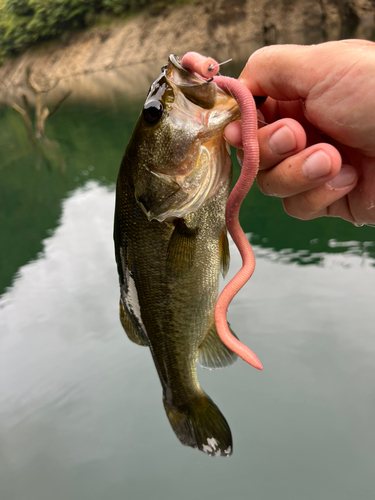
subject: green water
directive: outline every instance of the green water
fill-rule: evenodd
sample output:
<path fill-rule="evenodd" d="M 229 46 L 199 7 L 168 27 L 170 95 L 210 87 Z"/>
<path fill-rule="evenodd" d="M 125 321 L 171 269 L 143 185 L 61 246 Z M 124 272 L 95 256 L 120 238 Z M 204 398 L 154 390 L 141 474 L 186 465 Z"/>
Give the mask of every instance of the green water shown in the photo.
<path fill-rule="evenodd" d="M 90 180 L 96 180 L 102 185 L 113 187 L 115 183 L 120 161 L 143 102 L 142 99 L 133 101 L 123 101 L 108 110 L 94 104 L 83 106 L 65 104 L 47 124 L 46 136 L 59 142 L 62 157 L 65 164 L 65 171 L 61 171 L 58 164 L 49 165 L 44 161 L 37 171 L 35 167 L 35 156 L 30 145 L 20 116 L 12 108 L 0 107 L 0 127 L 5 133 L 0 135 L 0 229 L 1 233 L 0 264 L 0 294 L 10 285 L 19 268 L 36 257 L 43 248 L 43 240 L 58 226 L 62 211 L 62 201 Z M 349 250 L 359 255 L 375 257 L 374 231 L 372 227 L 357 228 L 338 219 L 321 219 L 306 222 L 293 219 L 283 212 L 280 200 L 264 197 L 254 185 L 251 194 L 245 200 L 241 214 L 241 222 L 245 231 L 253 233 L 252 242 L 278 251 L 290 249 L 290 259 L 303 263 L 320 262 L 320 252 L 341 253 Z M 235 164 L 235 177 L 239 172 L 239 166 Z M 341 244 L 336 246 L 334 240 Z"/>
<path fill-rule="evenodd" d="M 0 500 L 163 499 L 236 499 L 325 500 L 374 499 L 375 486 L 375 339 L 374 330 L 375 228 L 358 228 L 337 219 L 300 222 L 284 214 L 279 200 L 265 197 L 254 187 L 242 207 L 241 221 L 254 246 L 257 259 L 256 274 L 231 304 L 228 318 L 239 337 L 255 351 L 265 366 L 261 374 L 240 361 L 225 370 L 198 373 L 200 382 L 222 410 L 232 428 L 235 455 L 228 459 L 213 459 L 180 445 L 170 428 L 163 409 L 160 385 L 148 350 L 130 343 L 118 322 L 118 284 L 113 253 L 112 232 L 114 185 L 120 161 L 143 100 L 125 97 L 109 106 L 93 101 L 88 105 L 69 100 L 47 121 L 46 136 L 59 144 L 57 153 L 37 166 L 20 114 L 9 107 L 0 107 L 0 408 Z M 240 266 L 240 259 L 232 246 L 231 277 Z"/>

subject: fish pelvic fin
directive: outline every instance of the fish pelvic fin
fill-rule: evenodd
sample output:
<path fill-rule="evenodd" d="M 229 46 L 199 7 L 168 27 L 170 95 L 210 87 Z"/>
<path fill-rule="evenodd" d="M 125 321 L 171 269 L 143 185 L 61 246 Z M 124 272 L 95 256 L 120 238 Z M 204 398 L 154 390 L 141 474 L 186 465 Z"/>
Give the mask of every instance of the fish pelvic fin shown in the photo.
<path fill-rule="evenodd" d="M 212 370 L 213 369 L 219 369 L 231 365 L 237 360 L 238 356 L 226 346 L 221 340 L 217 332 L 213 317 L 209 329 L 198 350 L 198 363 L 204 368 Z M 236 336 L 228 324 L 229 329 L 234 337 L 237 338 Z"/>
<path fill-rule="evenodd" d="M 163 400 L 165 410 L 171 425 L 176 435 L 182 444 L 193 448 L 197 448 L 201 451 L 211 456 L 230 456 L 233 451 L 232 437 L 230 428 L 225 418 L 212 400 L 202 391 L 199 395 L 182 408 L 175 407 Z"/>
<path fill-rule="evenodd" d="M 220 262 L 221 272 L 224 278 L 225 278 L 229 269 L 230 263 L 230 257 L 229 244 L 227 235 L 227 231 L 226 227 L 224 227 L 220 237 L 219 243 L 220 247 Z"/>
<path fill-rule="evenodd" d="M 119 313 L 120 321 L 129 339 L 133 342 L 138 345 L 145 346 L 149 346 L 145 341 L 139 334 L 134 326 L 128 313 L 124 307 L 120 298 Z"/>

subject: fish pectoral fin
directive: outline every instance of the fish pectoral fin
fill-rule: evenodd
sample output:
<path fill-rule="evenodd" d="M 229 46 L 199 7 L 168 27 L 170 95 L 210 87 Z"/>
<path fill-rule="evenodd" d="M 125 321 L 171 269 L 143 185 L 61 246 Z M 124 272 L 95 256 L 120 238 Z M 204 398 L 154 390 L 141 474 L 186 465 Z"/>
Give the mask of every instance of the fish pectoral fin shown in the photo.
<path fill-rule="evenodd" d="M 168 270 L 174 275 L 178 276 L 191 269 L 193 264 L 196 250 L 196 243 L 198 231 L 198 228 L 191 229 L 187 227 L 183 219 L 177 219 L 168 247 L 166 265 Z"/>
<path fill-rule="evenodd" d="M 136 344 L 142 346 L 148 346 L 147 342 L 141 337 L 134 326 L 128 313 L 123 306 L 121 298 L 120 300 L 120 321 L 129 339 Z"/>
<path fill-rule="evenodd" d="M 214 321 L 213 320 L 208 331 L 198 350 L 198 362 L 203 368 L 210 369 L 219 369 L 230 365 L 234 363 L 238 357 L 235 353 L 225 346 L 218 335 Z M 234 333 L 228 324 L 229 329 L 234 337 L 238 338 Z"/>
<path fill-rule="evenodd" d="M 230 257 L 229 244 L 227 235 L 227 231 L 226 227 L 224 227 L 220 237 L 219 243 L 220 247 L 220 265 L 222 274 L 224 278 L 225 278 L 229 269 L 230 261 Z"/>

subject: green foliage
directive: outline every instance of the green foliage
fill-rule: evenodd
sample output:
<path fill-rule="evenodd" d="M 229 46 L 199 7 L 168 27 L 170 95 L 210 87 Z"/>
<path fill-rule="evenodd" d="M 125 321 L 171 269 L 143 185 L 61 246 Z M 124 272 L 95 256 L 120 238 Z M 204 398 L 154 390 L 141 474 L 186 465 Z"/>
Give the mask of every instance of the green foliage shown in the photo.
<path fill-rule="evenodd" d="M 7 11 L 18 16 L 28 16 L 33 15 L 34 11 L 32 7 L 30 4 L 29 0 L 6 0 L 6 7 Z"/>
<path fill-rule="evenodd" d="M 68 29 L 85 27 L 85 15 L 96 8 L 100 1 L 98 0 L 1 0 L 0 7 L 0 61 L 4 59 L 6 56 L 18 53 L 36 41 L 55 37 Z"/>
<path fill-rule="evenodd" d="M 120 15 L 145 9 L 158 3 L 157 0 L 0 0 L 0 64 L 9 56 L 17 54 L 36 42 L 57 37 L 66 31 L 85 28 L 88 23 L 94 19 L 96 14 L 103 12 L 115 15 Z M 166 3 L 181 3 L 181 0 L 171 0 Z"/>
<path fill-rule="evenodd" d="M 146 6 L 155 2 L 149 0 L 102 0 L 103 9 L 114 14 L 120 15 L 124 13 L 133 11 L 140 10 Z"/>
<path fill-rule="evenodd" d="M 35 40 L 39 38 L 45 39 L 53 37 L 61 33 L 70 28 L 85 27 L 85 15 L 95 9 L 96 0 L 29 0 L 29 3 L 34 7 L 34 12 L 27 26 L 27 30 L 32 34 Z"/>

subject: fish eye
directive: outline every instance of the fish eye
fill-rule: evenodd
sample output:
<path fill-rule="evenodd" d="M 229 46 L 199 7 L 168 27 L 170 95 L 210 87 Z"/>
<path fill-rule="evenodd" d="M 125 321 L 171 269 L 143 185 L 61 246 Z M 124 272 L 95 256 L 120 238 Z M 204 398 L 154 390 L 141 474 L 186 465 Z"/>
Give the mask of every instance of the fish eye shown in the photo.
<path fill-rule="evenodd" d="M 145 104 L 143 110 L 143 116 L 147 123 L 152 124 L 154 124 L 159 121 L 159 120 L 162 116 L 164 111 L 164 108 L 161 102 L 157 100 L 153 100 L 155 101 L 150 101 Z"/>

